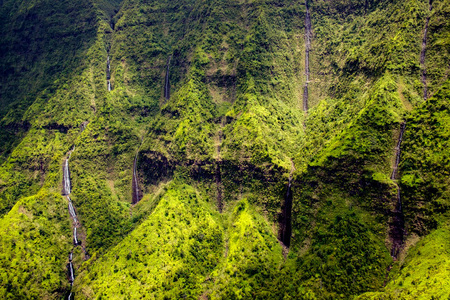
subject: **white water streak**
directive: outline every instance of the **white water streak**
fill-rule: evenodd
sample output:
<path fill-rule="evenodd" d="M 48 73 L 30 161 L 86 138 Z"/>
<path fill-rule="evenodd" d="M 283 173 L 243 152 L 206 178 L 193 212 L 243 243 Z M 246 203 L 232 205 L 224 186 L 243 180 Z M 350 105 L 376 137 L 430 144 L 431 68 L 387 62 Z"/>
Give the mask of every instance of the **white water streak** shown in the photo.
<path fill-rule="evenodd" d="M 70 281 L 73 282 L 74 280 L 74 274 L 72 262 L 69 263 L 70 275 Z"/>
<path fill-rule="evenodd" d="M 65 161 L 65 165 L 63 174 L 64 182 L 64 191 L 66 195 L 69 195 L 71 192 L 70 178 L 69 171 L 69 165 L 68 163 L 69 159 L 68 157 Z M 70 155 L 69 156 L 70 158 Z"/>
<path fill-rule="evenodd" d="M 135 183 L 135 188 L 136 202 L 140 201 L 139 200 L 139 191 L 137 177 L 137 170 L 136 172 L 137 166 L 137 155 L 139 154 L 136 154 L 134 162 L 133 176 Z"/>

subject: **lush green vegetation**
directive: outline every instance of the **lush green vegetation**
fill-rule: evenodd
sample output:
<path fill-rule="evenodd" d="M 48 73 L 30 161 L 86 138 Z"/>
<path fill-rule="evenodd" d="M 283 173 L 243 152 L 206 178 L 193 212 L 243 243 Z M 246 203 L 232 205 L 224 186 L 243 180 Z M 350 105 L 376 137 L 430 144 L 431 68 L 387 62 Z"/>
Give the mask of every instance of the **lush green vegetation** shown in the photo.
<path fill-rule="evenodd" d="M 449 158 L 448 148 L 450 141 L 449 137 L 450 123 L 449 117 L 450 81 L 447 81 L 435 95 L 415 110 L 407 120 L 408 131 L 405 136 L 403 158 L 401 167 L 403 172 L 401 183 L 403 194 L 403 202 L 406 208 L 404 213 L 408 219 L 409 231 L 422 234 L 434 229 L 441 223 L 447 221 L 450 203 L 448 182 Z"/>
<path fill-rule="evenodd" d="M 72 198 L 81 226 L 78 231 L 91 258 L 85 262 L 80 248 L 73 253 L 76 278 L 73 289 L 77 298 L 232 299 L 391 299 L 448 298 L 448 288 L 441 283 L 448 279 L 448 191 L 449 81 L 450 1 L 434 0 L 431 12 L 427 0 L 388 1 L 380 0 L 309 0 L 313 34 L 310 59 L 309 112 L 302 112 L 302 98 L 305 81 L 304 3 L 288 0 L 220 0 L 194 1 L 88 0 L 51 2 L 46 0 L 0 1 L 0 259 L 0 297 L 8 299 L 28 298 L 59 299 L 69 291 L 66 269 L 72 236 L 66 199 L 61 198 L 62 164 L 69 150 L 73 149 L 69 162 L 72 184 Z M 396 262 L 390 257 L 392 216 L 400 186 L 407 234 L 405 248 Z M 291 249 L 286 249 L 277 239 L 281 211 L 290 179 L 293 196 Z M 426 18 L 430 16 L 425 64 L 430 98 L 424 102 L 420 56 Z M 403 139 L 399 181 L 390 180 L 401 125 L 406 120 L 406 129 Z M 139 190 L 144 193 L 140 203 L 131 205 L 133 161 L 137 153 Z M 164 80 L 169 59 L 171 98 L 163 98 Z M 106 59 L 110 58 L 112 91 L 107 92 Z"/>
<path fill-rule="evenodd" d="M 223 248 L 222 228 L 219 215 L 210 208 L 201 198 L 192 187 L 173 183 L 162 197 L 151 215 L 128 236 L 92 265 L 88 262 L 84 264 L 80 276 L 80 283 L 76 283 L 76 298 L 109 298 L 128 299 L 139 298 L 144 294 L 146 298 L 155 299 L 196 298 L 202 291 L 201 283 L 205 280 L 207 275 L 215 266 Z"/>
<path fill-rule="evenodd" d="M 65 265 L 71 245 L 72 238 L 67 211 L 67 202 L 57 193 L 40 192 L 36 196 L 21 199 L 0 222 L 0 268 L 1 272 L 0 283 L 0 298 L 5 299 L 33 299 L 37 298 L 58 299 L 68 284 Z"/>
<path fill-rule="evenodd" d="M 424 238 L 410 249 L 404 261 L 400 262 L 399 266 L 392 270 L 391 280 L 383 290 L 383 292 L 366 293 L 356 299 L 368 299 L 447 299 L 450 295 L 450 289 L 446 283 L 449 277 L 449 267 L 448 238 L 450 233 L 447 224 L 441 228 L 434 231 Z"/>

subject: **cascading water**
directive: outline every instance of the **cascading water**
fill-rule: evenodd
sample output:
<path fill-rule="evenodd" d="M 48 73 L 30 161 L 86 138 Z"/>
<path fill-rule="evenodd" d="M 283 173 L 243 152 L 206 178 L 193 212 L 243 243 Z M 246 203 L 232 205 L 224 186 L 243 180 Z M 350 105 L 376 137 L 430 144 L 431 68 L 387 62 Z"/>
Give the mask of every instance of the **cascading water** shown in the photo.
<path fill-rule="evenodd" d="M 70 197 L 71 191 L 71 187 L 69 165 L 69 161 L 71 154 L 75 149 L 73 146 L 73 149 L 69 151 L 66 159 L 63 165 L 63 184 L 62 195 L 65 195 L 68 202 L 68 208 L 69 214 L 74 222 L 72 222 L 73 228 L 73 242 L 75 247 L 81 245 L 83 250 L 85 254 L 85 259 L 87 259 L 88 255 L 83 245 L 83 242 L 78 239 L 77 230 L 80 225 L 77 217 L 76 212 Z M 72 287 L 75 277 L 74 273 L 73 260 L 73 248 L 69 254 L 68 273 L 69 271 L 69 282 Z M 70 299 L 74 296 L 71 290 L 69 296 L 68 294 L 68 299 Z M 81 131 L 84 130 L 85 126 L 81 126 Z"/>
<path fill-rule="evenodd" d="M 77 222 L 77 218 L 76 213 L 73 206 L 72 202 L 69 196 L 67 196 L 68 202 L 68 207 L 70 216 L 73 218 L 73 222 L 76 226 Z"/>
<path fill-rule="evenodd" d="M 69 281 L 72 283 L 74 280 L 74 274 L 72 262 L 69 262 Z"/>
<path fill-rule="evenodd" d="M 67 158 L 63 166 L 63 189 L 62 194 L 65 195 L 69 195 L 71 192 L 70 175 L 68 162 L 69 160 L 69 158 Z"/>
<path fill-rule="evenodd" d="M 169 73 L 169 69 L 170 65 L 171 57 L 169 57 L 166 68 L 165 80 L 164 91 L 164 98 L 167 100 L 171 99 L 170 98 L 170 90 Z"/>
<path fill-rule="evenodd" d="M 77 233 L 77 229 L 78 228 L 74 227 L 74 234 L 73 232 L 74 240 L 74 245 L 78 245 Z"/>
<path fill-rule="evenodd" d="M 139 184 L 137 176 L 137 161 L 138 153 L 137 153 L 134 159 L 133 168 L 133 178 L 132 187 L 133 191 L 132 198 L 132 203 L 135 204 L 140 201 L 141 197 L 140 193 L 139 192 Z"/>
<path fill-rule="evenodd" d="M 110 70 L 110 64 L 109 49 L 108 51 L 107 62 L 106 77 L 107 81 L 107 85 L 108 91 L 111 91 L 111 84 L 110 80 L 111 76 L 109 75 L 111 75 Z"/>
<path fill-rule="evenodd" d="M 397 186 L 397 199 L 390 227 L 390 238 L 392 242 L 391 256 L 396 260 L 403 246 L 404 240 L 405 231 L 404 226 L 404 217 L 402 209 L 401 195 L 401 191 L 399 186 Z M 396 151 L 395 162 L 391 178 L 394 181 L 398 179 L 398 168 L 400 160 L 401 152 L 401 145 L 406 124 L 404 121 L 401 125 L 400 132 L 396 148 L 395 149 Z"/>
<path fill-rule="evenodd" d="M 425 61 L 426 53 L 427 37 L 428 27 L 430 19 L 430 13 L 426 18 L 422 43 L 422 47 L 420 57 L 420 63 L 422 70 L 422 74 L 421 79 L 423 86 L 423 96 L 424 100 L 427 100 L 428 96 L 428 92 L 426 78 L 427 77 Z M 432 10 L 432 0 L 429 0 L 429 12 L 433 11 Z"/>
<path fill-rule="evenodd" d="M 306 9 L 305 18 L 305 76 L 306 78 L 305 83 L 303 89 L 303 109 L 306 113 L 308 110 L 308 94 L 309 94 L 308 90 L 308 86 L 310 78 L 309 58 L 309 54 L 311 49 L 311 21 L 308 0 L 306 0 L 305 5 Z"/>

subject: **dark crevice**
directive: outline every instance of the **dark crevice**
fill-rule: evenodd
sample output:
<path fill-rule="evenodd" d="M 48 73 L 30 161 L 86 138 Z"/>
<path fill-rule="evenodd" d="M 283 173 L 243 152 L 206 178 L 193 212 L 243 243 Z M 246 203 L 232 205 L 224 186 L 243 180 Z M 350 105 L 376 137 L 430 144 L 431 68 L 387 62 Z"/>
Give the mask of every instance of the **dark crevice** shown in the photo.
<path fill-rule="evenodd" d="M 168 59 L 166 69 L 165 79 L 164 90 L 164 98 L 167 100 L 171 99 L 170 98 L 170 82 L 169 78 L 170 62 L 172 57 L 171 55 Z"/>
<path fill-rule="evenodd" d="M 292 204 L 293 200 L 292 187 L 292 182 L 293 172 L 295 168 L 293 162 L 291 162 L 292 165 L 290 173 L 283 205 L 282 206 L 280 220 L 279 239 L 286 248 L 290 247 L 291 238 L 292 230 Z"/>
<path fill-rule="evenodd" d="M 110 50 L 108 47 L 107 52 L 107 60 L 106 73 L 107 87 L 108 91 L 110 91 L 112 90 L 111 85 L 111 76 L 110 63 L 110 59 L 109 52 L 110 54 Z"/>
<path fill-rule="evenodd" d="M 389 233 L 392 244 L 391 253 L 391 257 L 396 261 L 400 252 L 403 247 L 404 243 L 405 231 L 405 223 L 404 216 L 402 208 L 401 193 L 400 188 L 397 183 L 397 191 L 395 208 L 392 214 L 392 218 L 390 226 L 390 231 Z M 396 154 L 394 167 L 391 176 L 391 180 L 396 181 L 398 178 L 398 168 L 400 160 L 401 152 L 401 145 L 406 124 L 404 121 L 401 125 L 400 132 L 396 148 Z"/>
<path fill-rule="evenodd" d="M 292 229 L 291 224 L 292 220 L 291 216 L 292 210 L 292 201 L 293 199 L 291 187 L 291 179 L 289 179 L 282 209 L 280 224 L 279 237 L 280 241 L 287 247 L 291 246 L 290 245 Z"/>
<path fill-rule="evenodd" d="M 136 204 L 137 203 L 142 199 L 142 194 L 140 191 L 138 178 L 137 169 L 137 163 L 138 153 L 137 153 L 134 159 L 133 167 L 133 171 L 132 188 L 133 189 L 132 194 L 132 204 Z"/>
<path fill-rule="evenodd" d="M 222 116 L 221 119 L 220 129 L 218 132 L 217 141 L 217 145 L 216 149 L 217 153 L 217 158 L 215 164 L 216 168 L 215 169 L 215 179 L 217 191 L 217 207 L 220 213 L 222 213 L 223 209 L 223 186 L 222 181 L 221 166 L 222 162 L 221 155 L 221 147 L 223 140 L 223 128 L 226 124 L 227 120 L 225 116 Z"/>
<path fill-rule="evenodd" d="M 217 190 L 217 206 L 220 213 L 222 213 L 223 209 L 223 198 L 222 185 L 221 170 L 220 161 L 217 161 L 216 163 L 216 167 L 215 178 Z"/>

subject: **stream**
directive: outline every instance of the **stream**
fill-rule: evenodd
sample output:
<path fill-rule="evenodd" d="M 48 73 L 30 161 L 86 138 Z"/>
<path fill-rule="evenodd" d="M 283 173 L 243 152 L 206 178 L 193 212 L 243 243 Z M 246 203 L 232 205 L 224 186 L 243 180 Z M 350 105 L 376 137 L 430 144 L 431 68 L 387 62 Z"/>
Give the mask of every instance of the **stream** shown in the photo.
<path fill-rule="evenodd" d="M 305 5 L 306 9 L 305 20 L 305 74 L 306 80 L 303 89 L 303 109 L 306 113 L 308 110 L 308 96 L 309 98 L 308 86 L 310 78 L 309 55 L 311 48 L 311 21 L 308 0 L 306 0 Z"/>

